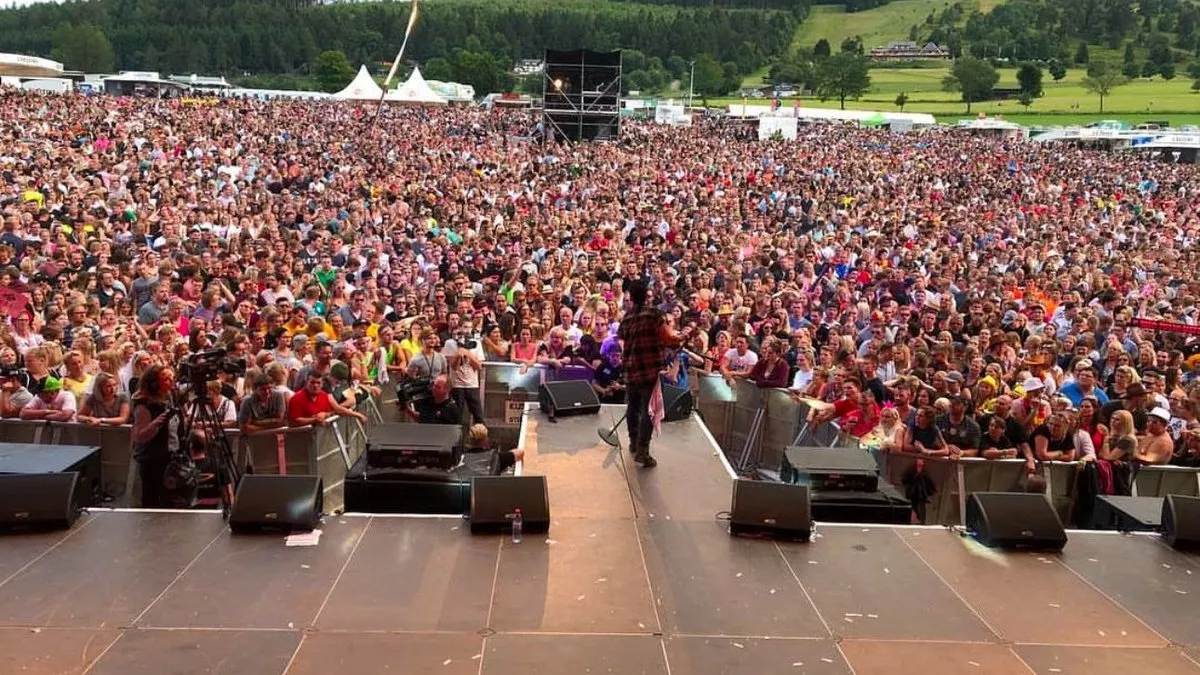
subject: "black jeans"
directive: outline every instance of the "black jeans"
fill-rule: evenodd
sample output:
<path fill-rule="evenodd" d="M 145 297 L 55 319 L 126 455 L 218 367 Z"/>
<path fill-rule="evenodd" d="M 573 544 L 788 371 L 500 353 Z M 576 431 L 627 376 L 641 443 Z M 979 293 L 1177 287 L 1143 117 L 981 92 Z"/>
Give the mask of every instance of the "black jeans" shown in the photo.
<path fill-rule="evenodd" d="M 485 418 L 481 400 L 480 393 L 478 388 L 456 388 L 452 390 L 452 397 L 459 406 L 465 417 L 468 412 L 474 419 L 469 423 L 485 423 Z"/>
<path fill-rule="evenodd" d="M 163 485 L 165 471 L 170 460 L 165 454 L 161 456 L 145 457 L 137 460 L 141 485 L 141 507 L 146 508 L 167 508 L 169 505 Z"/>
<path fill-rule="evenodd" d="M 628 383 L 626 387 L 626 420 L 627 430 L 634 453 L 649 452 L 649 447 L 653 430 L 653 424 L 649 411 L 649 403 L 655 387 L 655 382 L 648 383 Z"/>

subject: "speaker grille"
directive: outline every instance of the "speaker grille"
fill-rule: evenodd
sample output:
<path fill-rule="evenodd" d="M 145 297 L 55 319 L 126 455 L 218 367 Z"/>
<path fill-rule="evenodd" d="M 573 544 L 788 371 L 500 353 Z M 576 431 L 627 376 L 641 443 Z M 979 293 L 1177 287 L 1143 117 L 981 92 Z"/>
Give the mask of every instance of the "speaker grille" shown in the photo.
<path fill-rule="evenodd" d="M 1061 521 L 1051 505 L 1044 495 L 1031 493 L 974 493 L 969 496 L 965 518 L 966 526 L 982 544 L 992 547 L 1011 548 L 1017 547 L 1045 550 L 1059 550 L 1065 545 L 1067 538 Z"/>

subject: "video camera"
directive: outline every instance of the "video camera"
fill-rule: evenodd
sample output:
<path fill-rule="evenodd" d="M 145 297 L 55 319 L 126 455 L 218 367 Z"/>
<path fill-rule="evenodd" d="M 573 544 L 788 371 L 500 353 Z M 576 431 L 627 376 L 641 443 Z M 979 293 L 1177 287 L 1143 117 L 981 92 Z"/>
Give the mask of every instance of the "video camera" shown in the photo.
<path fill-rule="evenodd" d="M 7 366 L 0 366 L 0 379 L 5 379 L 18 378 L 20 375 L 23 369 L 16 365 L 11 365 Z"/>
<path fill-rule="evenodd" d="M 229 357 L 227 350 L 219 348 L 190 355 L 182 360 L 179 366 L 177 375 L 179 380 L 189 385 L 193 392 L 203 392 L 208 382 L 217 378 L 218 373 L 224 372 L 239 378 L 246 373 L 247 367 L 246 362 L 242 359 Z"/>
<path fill-rule="evenodd" d="M 415 405 L 432 398 L 432 380 L 429 378 L 407 378 L 400 381 L 396 388 L 398 403 L 401 407 L 405 407 L 411 404 Z"/>

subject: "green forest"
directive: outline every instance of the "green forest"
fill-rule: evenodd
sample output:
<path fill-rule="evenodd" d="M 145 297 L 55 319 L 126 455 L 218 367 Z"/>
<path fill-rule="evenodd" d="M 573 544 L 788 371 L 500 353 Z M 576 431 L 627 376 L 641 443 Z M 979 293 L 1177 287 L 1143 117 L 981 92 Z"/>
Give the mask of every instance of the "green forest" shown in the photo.
<path fill-rule="evenodd" d="M 307 6 L 303 3 L 262 0 L 97 0 L 59 5 L 47 4 L 0 12 L 0 50 L 59 58 L 68 68 L 94 72 L 129 70 L 255 76 L 259 85 L 281 75 L 290 86 L 315 84 L 318 56 L 327 51 L 342 52 L 354 67 L 363 62 L 378 73 L 392 59 L 402 40 L 411 5 L 391 2 Z M 790 0 L 756 0 L 752 2 L 672 3 L 595 2 L 540 0 L 438 0 L 422 4 L 419 21 L 405 58 L 424 63 L 428 62 L 484 92 L 513 83 L 507 73 L 515 59 L 540 57 L 546 48 L 636 49 L 645 57 L 625 74 L 650 85 L 680 74 L 684 63 L 702 54 L 719 64 L 731 83 L 771 61 L 786 48 L 808 5 Z"/>

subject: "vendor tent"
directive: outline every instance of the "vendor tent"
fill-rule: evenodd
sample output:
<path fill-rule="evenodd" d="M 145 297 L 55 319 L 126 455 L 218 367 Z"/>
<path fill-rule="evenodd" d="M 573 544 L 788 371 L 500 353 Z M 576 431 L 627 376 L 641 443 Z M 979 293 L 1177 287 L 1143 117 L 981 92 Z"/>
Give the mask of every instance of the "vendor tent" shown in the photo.
<path fill-rule="evenodd" d="M 379 101 L 383 96 L 383 90 L 372 78 L 364 65 L 360 69 L 352 82 L 342 90 L 332 95 L 333 99 L 366 101 L 370 100 Z"/>
<path fill-rule="evenodd" d="M 385 100 L 389 102 L 423 105 L 444 105 L 448 103 L 447 99 L 434 92 L 421 74 L 418 66 L 414 68 L 407 81 L 402 84 L 396 89 L 388 92 Z"/>

